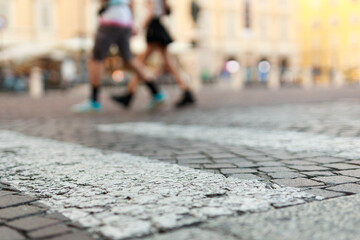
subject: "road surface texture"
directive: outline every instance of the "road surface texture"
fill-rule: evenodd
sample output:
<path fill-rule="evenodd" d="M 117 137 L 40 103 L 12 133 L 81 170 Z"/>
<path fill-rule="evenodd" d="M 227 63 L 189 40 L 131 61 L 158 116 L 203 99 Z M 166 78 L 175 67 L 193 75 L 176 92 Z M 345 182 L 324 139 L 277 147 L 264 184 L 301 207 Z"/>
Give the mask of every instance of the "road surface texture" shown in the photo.
<path fill-rule="evenodd" d="M 275 92 L 261 89 L 249 89 L 238 92 L 206 86 L 198 95 L 197 107 L 174 111 L 172 104 L 180 93 L 170 87 L 166 90 L 172 95 L 169 104 L 155 112 L 146 112 L 147 94 L 141 89 L 132 110 L 123 110 L 109 101 L 108 96 L 117 89 L 105 89 L 102 95 L 105 106 L 105 112 L 76 115 L 70 112 L 70 106 L 84 99 L 87 92 L 80 88 L 65 92 L 49 92 L 42 99 L 34 100 L 25 95 L 0 94 L 0 239 L 245 239 L 360 239 L 360 216 L 356 211 L 360 206 L 360 122 L 360 87 L 354 86 L 341 89 L 283 89 Z"/>

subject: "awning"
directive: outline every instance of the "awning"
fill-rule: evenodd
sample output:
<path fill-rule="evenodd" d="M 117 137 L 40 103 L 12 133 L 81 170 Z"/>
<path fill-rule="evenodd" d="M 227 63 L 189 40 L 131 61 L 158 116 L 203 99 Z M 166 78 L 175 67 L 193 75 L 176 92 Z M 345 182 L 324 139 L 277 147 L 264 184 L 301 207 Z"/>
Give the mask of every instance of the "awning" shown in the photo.
<path fill-rule="evenodd" d="M 21 43 L 7 47 L 0 52 L 0 61 L 10 61 L 8 60 L 17 61 L 23 61 L 32 58 L 43 56 L 48 54 L 52 52 L 54 48 L 54 44 L 50 43 L 36 43 L 28 42 L 26 43 Z"/>
<path fill-rule="evenodd" d="M 73 38 L 61 41 L 57 46 L 57 48 L 67 51 L 74 52 L 86 51 L 86 52 L 91 50 L 93 48 L 94 44 L 94 39 L 92 38 L 84 38 L 76 37 L 74 38 Z"/>

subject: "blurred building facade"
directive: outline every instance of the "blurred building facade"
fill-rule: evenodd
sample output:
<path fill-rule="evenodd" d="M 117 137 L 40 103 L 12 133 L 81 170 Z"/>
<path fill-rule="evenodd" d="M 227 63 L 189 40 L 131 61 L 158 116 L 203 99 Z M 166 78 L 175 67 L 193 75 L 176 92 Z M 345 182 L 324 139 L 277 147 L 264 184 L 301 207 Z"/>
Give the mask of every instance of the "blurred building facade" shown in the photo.
<path fill-rule="evenodd" d="M 189 73 L 192 79 L 202 78 L 207 79 L 216 76 L 232 79 L 234 73 L 228 73 L 228 62 L 238 63 L 241 68 L 231 65 L 231 70 L 237 70 L 235 78 L 245 82 L 260 82 L 268 84 L 273 78 L 281 82 L 294 82 L 299 79 L 326 85 L 342 77 L 352 80 L 360 80 L 360 48 L 357 43 L 360 39 L 360 0 L 314 0 L 310 1 L 292 0 L 168 0 L 172 8 L 172 15 L 163 19 L 176 41 L 171 47 L 171 51 L 176 55 L 185 72 Z M 0 18 L 6 19 L 6 27 L 0 30 L 0 59 L 22 62 L 31 57 L 45 57 L 61 61 L 68 55 L 80 59 L 83 53 L 89 57 L 98 21 L 97 13 L 99 0 L 0 0 Z M 134 0 L 136 24 L 140 26 L 145 19 L 147 11 L 144 0 Z M 145 48 L 144 31 L 131 40 L 134 53 L 141 53 Z M 196 22 L 194 21 L 191 10 L 195 2 L 200 11 Z"/>
<path fill-rule="evenodd" d="M 245 71 L 241 74 L 249 81 L 259 80 L 259 75 L 257 70 L 259 62 L 268 61 L 273 69 L 280 71 L 281 75 L 288 69 L 296 69 L 299 57 L 297 30 L 292 26 L 296 25 L 296 1 L 288 0 L 200 0 L 196 1 L 200 8 L 200 14 L 197 24 L 192 20 L 191 11 L 192 0 L 170 0 L 169 2 L 173 10 L 172 15 L 163 20 L 168 24 L 170 31 L 178 43 L 173 48 L 173 52 L 178 54 L 185 66 L 185 70 L 192 72 L 194 78 L 199 76 L 198 72 L 207 71 L 214 75 L 221 71 L 226 61 L 230 59 L 237 60 Z M 83 50 L 89 52 L 90 44 L 89 44 L 96 29 L 98 0 L 0 0 L 0 15 L 5 16 L 7 20 L 7 27 L 2 32 L 2 45 L 10 48 L 19 44 L 27 44 L 34 49 L 38 46 L 44 52 L 51 48 L 79 51 Z M 146 15 L 146 10 L 143 0 L 134 0 L 135 5 L 137 22 L 141 23 Z M 136 53 L 140 53 L 144 48 L 144 34 L 141 34 L 133 40 L 133 47 Z M 190 44 L 194 44 L 197 48 L 189 48 Z M 12 58 L 11 51 L 8 55 Z M 30 52 L 24 55 L 30 56 Z"/>
<path fill-rule="evenodd" d="M 96 16 L 98 1 L 94 0 L 4 0 L 0 0 L 0 15 L 6 19 L 6 28 L 1 31 L 3 48 L 15 49 L 8 53 L 10 60 L 19 57 L 21 61 L 21 56 L 16 56 L 16 45 L 23 45 L 19 50 L 25 50 L 27 45 L 30 53 L 32 48 L 34 55 L 37 47 L 45 53 L 46 47 L 53 49 L 56 47 L 72 50 L 80 49 L 86 45 L 83 40 L 93 35 L 97 21 Z M 77 47 L 75 42 L 79 42 Z M 26 51 L 23 57 L 26 57 Z"/>
<path fill-rule="evenodd" d="M 235 60 L 239 62 L 243 71 L 241 75 L 247 82 L 254 81 L 267 81 L 270 76 L 265 76 L 261 77 L 259 70 L 259 63 L 265 61 L 271 64 L 272 73 L 276 72 L 280 80 L 287 81 L 286 77 L 293 79 L 299 69 L 300 59 L 300 55 L 299 32 L 297 27 L 298 23 L 298 1 L 288 0 L 203 0 L 198 2 L 201 6 L 201 14 L 197 39 L 202 54 L 201 69 L 212 71 L 219 71 L 227 60 Z"/>
<path fill-rule="evenodd" d="M 339 78 L 343 78 L 349 81 L 360 81 L 360 48 L 359 44 L 360 36 L 360 1 L 356 0 L 313 0 L 311 1 L 299 1 L 300 5 L 301 26 L 302 62 L 302 66 L 310 71 L 315 82 L 322 85 L 327 85 L 332 83 Z"/>

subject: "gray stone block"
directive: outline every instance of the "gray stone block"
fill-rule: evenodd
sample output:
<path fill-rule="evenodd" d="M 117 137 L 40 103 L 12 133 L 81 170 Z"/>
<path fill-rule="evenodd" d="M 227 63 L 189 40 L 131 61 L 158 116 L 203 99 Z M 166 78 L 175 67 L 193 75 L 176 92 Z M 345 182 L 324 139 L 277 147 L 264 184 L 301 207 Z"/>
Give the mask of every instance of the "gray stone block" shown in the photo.
<path fill-rule="evenodd" d="M 289 172 L 290 170 L 289 168 L 285 167 L 262 167 L 260 168 L 259 169 L 259 170 L 267 173 L 272 172 Z"/>
<path fill-rule="evenodd" d="M 344 195 L 344 193 L 337 192 L 324 190 L 322 189 L 313 189 L 305 191 L 316 196 L 322 197 L 322 198 L 326 199 L 330 198 L 339 197 Z"/>
<path fill-rule="evenodd" d="M 23 231 L 29 231 L 38 229 L 44 227 L 56 224 L 57 223 L 61 222 L 60 220 L 45 218 L 46 217 L 33 216 L 31 217 L 29 217 L 13 221 L 12 221 L 6 224 L 9 226 Z"/>
<path fill-rule="evenodd" d="M 234 174 L 229 177 L 232 177 L 246 180 L 263 180 L 262 178 L 253 174 Z"/>
<path fill-rule="evenodd" d="M 333 164 L 328 164 L 323 166 L 339 170 L 357 169 L 359 169 L 360 167 L 360 166 L 350 164 L 342 163 L 337 163 Z"/>
<path fill-rule="evenodd" d="M 2 226 L 4 227 L 0 227 L 0 239 L 3 240 L 20 240 L 27 239 L 19 233 L 14 230 L 10 228 L 6 227 Z"/>
<path fill-rule="evenodd" d="M 316 157 L 318 158 L 314 158 L 308 159 L 308 160 L 313 162 L 325 164 L 332 163 L 340 163 L 344 162 L 344 159 L 329 157 Z"/>
<path fill-rule="evenodd" d="M 355 177 L 360 178 L 360 169 L 356 169 L 358 170 L 349 170 L 341 171 L 337 172 L 340 173 L 342 175 Z"/>
<path fill-rule="evenodd" d="M 318 182 L 309 179 L 303 178 L 297 178 L 295 179 L 279 179 L 273 180 L 271 181 L 282 186 L 295 187 L 305 187 L 320 186 L 325 184 Z"/>
<path fill-rule="evenodd" d="M 8 195 L 6 196 L 0 197 L 0 208 L 2 208 L 14 206 L 31 202 L 37 200 L 37 199 L 32 197 L 26 196 L 12 195 Z"/>
<path fill-rule="evenodd" d="M 0 190 L 0 197 L 1 197 L 14 194 L 17 192 L 2 190 Z"/>
<path fill-rule="evenodd" d="M 301 171 L 316 171 L 329 170 L 329 168 L 321 167 L 323 166 L 309 165 L 305 165 L 307 166 L 301 165 L 296 165 L 292 166 L 289 166 L 289 168 L 294 169 Z"/>
<path fill-rule="evenodd" d="M 328 171 L 311 171 L 309 172 L 302 172 L 302 174 L 312 177 L 321 176 L 334 176 L 334 174 L 332 172 Z"/>
<path fill-rule="evenodd" d="M 256 169 L 248 168 L 228 168 L 224 169 L 220 169 L 220 172 L 224 174 L 233 174 L 250 173 L 256 173 L 257 171 Z"/>
<path fill-rule="evenodd" d="M 350 161 L 345 162 L 349 164 L 360 165 L 360 160 L 352 160 Z"/>
<path fill-rule="evenodd" d="M 239 162 L 234 162 L 234 164 L 240 168 L 243 168 L 256 167 L 256 165 L 248 161 L 243 161 Z"/>
<path fill-rule="evenodd" d="M 290 165 L 297 165 L 299 166 L 306 165 L 304 166 L 309 165 L 315 165 L 318 163 L 311 162 L 304 160 L 288 160 L 286 161 L 282 161 L 282 163 Z"/>
<path fill-rule="evenodd" d="M 214 169 L 229 168 L 235 168 L 237 167 L 233 164 L 227 164 L 223 163 L 225 164 L 206 164 L 205 163 L 204 168 L 210 169 Z"/>
<path fill-rule="evenodd" d="M 312 179 L 320 182 L 324 182 L 326 184 L 337 184 L 346 183 L 355 182 L 359 181 L 359 179 L 351 177 L 343 176 L 327 176 L 323 177 L 317 177 Z"/>
<path fill-rule="evenodd" d="M 274 172 L 272 173 L 268 173 L 268 175 L 275 179 L 285 179 L 300 178 L 305 176 L 299 173 L 293 172 Z"/>
<path fill-rule="evenodd" d="M 22 206 L 13 207 L 2 209 L 0 211 L 0 218 L 9 220 L 12 219 L 28 215 L 33 214 L 40 213 L 45 211 L 47 211 L 43 209 L 38 207 L 27 205 L 20 205 Z"/>
<path fill-rule="evenodd" d="M 48 227 L 38 230 L 28 233 L 28 235 L 32 238 L 38 239 L 41 238 L 46 238 L 59 235 L 65 234 L 71 232 L 71 230 L 67 227 L 63 225 L 55 225 L 57 226 L 52 226 Z"/>
<path fill-rule="evenodd" d="M 275 158 L 266 156 L 255 156 L 253 157 L 246 157 L 246 159 L 257 162 L 270 161 L 272 161 L 277 160 Z"/>
<path fill-rule="evenodd" d="M 53 238 L 50 239 L 52 240 L 93 240 L 93 238 L 92 238 L 87 235 L 83 233 L 71 233 L 73 234 L 68 234 Z"/>
<path fill-rule="evenodd" d="M 351 183 L 349 184 L 345 184 L 332 187 L 326 189 L 328 189 L 333 191 L 342 192 L 358 194 L 360 193 L 360 186 L 359 184 L 355 184 Z"/>

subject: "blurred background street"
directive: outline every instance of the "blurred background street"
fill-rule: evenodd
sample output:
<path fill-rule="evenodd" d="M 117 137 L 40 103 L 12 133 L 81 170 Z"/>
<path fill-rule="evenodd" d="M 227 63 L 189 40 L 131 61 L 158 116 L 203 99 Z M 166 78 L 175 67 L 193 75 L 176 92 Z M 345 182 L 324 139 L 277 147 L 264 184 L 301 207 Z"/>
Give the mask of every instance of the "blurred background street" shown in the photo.
<path fill-rule="evenodd" d="M 359 36 L 359 18 L 360 6 L 357 1 L 332 1 L 318 0 L 309 2 L 305 1 L 274 0 L 254 1 L 218 1 L 186 0 L 182 1 L 169 1 L 174 13 L 163 19 L 175 40 L 170 49 L 194 88 L 199 89 L 202 85 L 211 84 L 227 85 L 233 89 L 239 89 L 249 86 L 266 86 L 272 89 L 277 89 L 283 86 L 291 86 L 307 88 L 317 86 L 338 86 L 359 82 L 360 50 L 358 46 Z M 88 75 L 86 66 L 91 54 L 94 35 L 97 28 L 97 12 L 100 2 L 92 0 L 79 0 L 75 2 L 68 0 L 39 0 L 35 1 L 4 0 L 0 1 L 0 59 L 1 65 L 0 88 L 6 91 L 27 91 L 34 67 L 40 67 L 42 81 L 46 89 L 60 88 L 65 89 L 86 82 Z M 121 59 L 117 57 L 118 49 L 114 46 L 106 63 L 106 84 L 113 85 L 124 83 L 127 79 L 127 74 L 122 67 Z M 144 32 L 140 32 L 137 36 L 133 37 L 131 44 L 134 53 L 139 54 L 145 50 Z M 136 25 L 140 26 L 146 15 L 146 9 L 142 0 L 135 0 L 135 13 Z M 161 64 L 156 55 L 150 60 L 150 66 L 157 67 Z M 162 79 L 164 83 L 171 83 L 171 78 L 167 77 L 165 69 Z"/>

